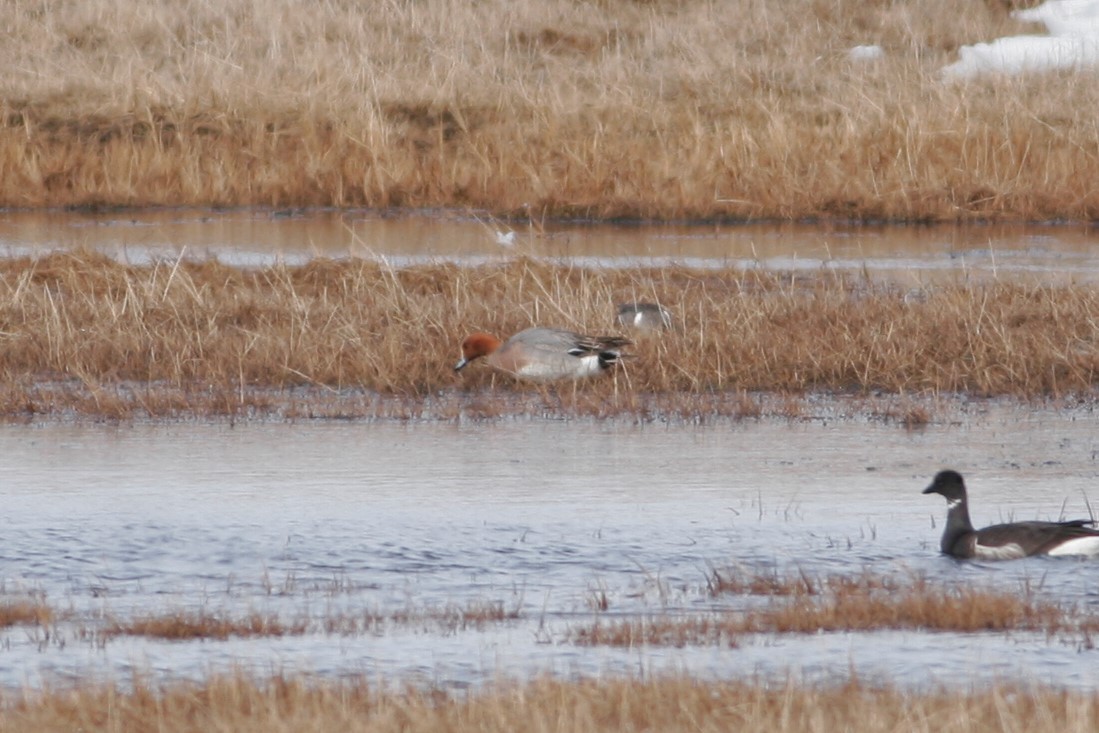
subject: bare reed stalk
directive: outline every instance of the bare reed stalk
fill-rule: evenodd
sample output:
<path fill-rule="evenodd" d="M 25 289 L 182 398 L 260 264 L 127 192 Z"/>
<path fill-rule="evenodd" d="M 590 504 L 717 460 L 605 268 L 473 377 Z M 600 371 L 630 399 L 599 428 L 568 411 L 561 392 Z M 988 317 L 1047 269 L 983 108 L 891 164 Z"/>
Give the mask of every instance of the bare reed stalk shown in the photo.
<path fill-rule="evenodd" d="M 319 683 L 298 678 L 279 677 L 259 682 L 239 674 L 194 685 L 177 684 L 156 688 L 138 681 L 130 692 L 95 684 L 37 694 L 0 693 L 0 727 L 31 733 L 56 730 L 155 731 L 166 733 L 218 730 L 275 732 L 286 731 L 350 732 L 505 731 L 567 730 L 577 733 L 648 730 L 714 733 L 731 730 L 752 732 L 907 731 L 914 733 L 965 733 L 993 730 L 1024 730 L 1039 733 L 1081 733 L 1093 731 L 1099 715 L 1099 697 L 1092 693 L 1002 685 L 983 690 L 910 693 L 867 685 L 855 680 L 833 686 L 702 681 L 688 678 L 562 682 L 545 680 L 513 685 L 500 684 L 491 689 L 458 696 L 433 691 L 384 693 L 359 680 Z"/>
<path fill-rule="evenodd" d="M 970 85 L 946 85 L 937 74 L 963 44 L 1036 29 L 1009 20 L 1011 2 L 868 3 L 857 0 L 690 2 L 451 0 L 359 4 L 328 0 L 305 4 L 282 0 L 158 0 L 136 7 L 114 0 L 89 0 L 76 6 L 46 0 L 10 4 L 0 56 L 0 206 L 201 204 L 476 207 L 519 216 L 714 218 L 830 216 L 914 220 L 1096 218 L 1099 193 L 1092 184 L 1097 159 L 1099 80 L 1088 74 L 982 80 Z M 851 64 L 845 56 L 850 46 L 880 43 L 888 55 L 876 65 Z"/>
<path fill-rule="evenodd" d="M 522 259 L 474 268 L 430 264 L 396 271 L 371 262 L 319 260 L 304 266 L 241 270 L 209 261 L 176 261 L 128 267 L 98 255 L 81 252 L 0 262 L 0 407 L 8 415 L 75 409 L 81 393 L 90 413 L 124 416 L 135 408 L 156 415 L 191 410 L 213 413 L 271 409 L 275 389 L 284 405 L 289 388 L 303 396 L 357 394 L 361 404 L 343 403 L 352 414 L 377 410 L 373 395 L 408 400 L 422 408 L 430 398 L 447 413 L 445 395 L 486 396 L 471 407 L 487 416 L 511 410 L 507 395 L 541 394 L 547 405 L 564 405 L 595 414 L 681 411 L 683 415 L 759 413 L 745 392 L 839 391 L 848 394 L 932 395 L 946 393 L 1040 397 L 1085 393 L 1095 387 L 1099 365 L 1099 296 L 1093 287 L 997 281 L 948 283 L 913 295 L 891 287 L 819 273 L 792 276 L 732 270 L 589 270 Z M 506 335 L 535 324 L 559 326 L 589 333 L 618 332 L 613 305 L 640 292 L 650 294 L 677 314 L 677 328 L 655 337 L 633 334 L 637 343 L 623 368 L 607 379 L 556 389 L 533 388 L 474 364 L 458 376 L 452 371 L 461 338 L 474 329 Z M 904 421 L 926 422 L 928 416 L 912 408 L 903 414 Z"/>

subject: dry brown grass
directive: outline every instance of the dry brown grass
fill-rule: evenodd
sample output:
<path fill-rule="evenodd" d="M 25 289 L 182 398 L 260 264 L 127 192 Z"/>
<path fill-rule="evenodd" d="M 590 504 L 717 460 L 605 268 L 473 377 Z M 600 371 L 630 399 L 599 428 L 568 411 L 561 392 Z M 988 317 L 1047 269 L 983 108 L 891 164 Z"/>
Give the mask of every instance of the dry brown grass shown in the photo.
<path fill-rule="evenodd" d="M 162 614 L 147 614 L 124 620 L 112 619 L 99 633 L 105 639 L 118 636 L 141 636 L 176 641 L 203 639 L 225 640 L 231 637 L 277 637 L 304 634 L 308 628 L 304 621 L 286 622 L 271 614 L 251 613 L 239 618 L 235 618 L 223 613 L 204 611 L 175 611 Z"/>
<path fill-rule="evenodd" d="M 268 414 L 303 416 L 491 417 L 518 411 L 679 416 L 689 420 L 761 414 L 759 392 L 798 395 L 808 391 L 895 395 L 901 403 L 875 413 L 914 426 L 931 420 L 924 397 L 954 393 L 1046 398 L 1091 393 L 1099 375 L 1099 292 L 1087 285 L 963 281 L 928 288 L 916 298 L 893 286 L 823 273 L 796 274 L 677 268 L 593 270 L 521 259 L 485 266 L 426 265 L 394 270 L 373 262 L 317 260 L 307 265 L 244 270 L 209 261 L 173 261 L 131 267 L 85 251 L 0 262 L 0 411 L 9 417 L 72 412 L 105 417 Z M 536 323 L 592 332 L 615 332 L 615 302 L 638 299 L 660 300 L 677 314 L 678 328 L 655 338 L 638 337 L 630 358 L 614 377 L 580 385 L 533 389 L 475 365 L 454 375 L 460 340 L 473 329 L 509 334 Z M 778 408 L 795 416 L 797 401 Z"/>
<path fill-rule="evenodd" d="M 451 634 L 462 631 L 483 629 L 488 626 L 521 618 L 518 609 L 507 608 L 502 602 L 477 602 L 461 605 L 420 608 L 408 608 L 391 612 L 329 613 L 316 620 L 303 616 L 285 620 L 274 614 L 255 612 L 239 615 L 204 609 L 195 611 L 179 610 L 146 613 L 127 618 L 109 615 L 104 622 L 81 626 L 80 633 L 103 642 L 119 636 L 138 636 L 176 641 L 203 639 L 223 640 L 233 637 L 278 637 L 317 633 L 351 636 L 382 633 L 395 628 L 418 628 L 427 633 Z M 54 612 L 44 604 L 28 604 L 0 606 L 0 627 L 20 623 L 44 624 L 54 618 Z"/>
<path fill-rule="evenodd" d="M 232 730 L 238 733 L 291 731 L 401 733 L 448 731 L 569 731 L 575 733 L 656 730 L 668 732 L 821 733 L 836 731 L 909 731 L 913 733 L 962 733 L 1022 729 L 1033 733 L 1091 733 L 1099 720 L 1099 696 L 1093 693 L 1003 685 L 975 691 L 944 690 L 910 694 L 853 680 L 832 686 L 702 681 L 686 678 L 565 682 L 542 680 L 456 696 L 433 692 L 382 693 L 361 680 L 319 683 L 297 678 L 277 678 L 259 682 L 240 676 L 155 688 L 139 682 L 130 693 L 103 686 L 81 686 L 74 690 L 21 695 L 0 692 L 0 728 L 32 733 L 61 730 L 179 733 L 190 731 Z"/>
<path fill-rule="evenodd" d="M 42 626 L 47 625 L 53 621 L 55 617 L 54 611 L 43 601 L 36 599 L 5 599 L 0 602 L 0 628 L 18 625 L 29 625 Z"/>
<path fill-rule="evenodd" d="M 158 0 L 137 6 L 112 0 L 40 0 L 10 4 L 0 58 L 0 206 L 200 204 L 479 207 L 501 214 L 602 217 L 715 218 L 828 216 L 910 220 L 1096 218 L 1099 194 L 1093 183 L 1097 158 L 1099 79 L 1089 74 L 982 80 L 972 85 L 944 85 L 936 75 L 960 45 L 1038 29 L 1009 20 L 1010 2 L 870 2 L 843 0 L 636 2 L 629 0 L 515 0 L 352 3 L 341 0 Z M 882 44 L 888 57 L 878 64 L 850 64 L 846 49 L 865 42 Z"/>
<path fill-rule="evenodd" d="M 911 629 L 931 631 L 976 632 L 1037 631 L 1049 634 L 1079 634 L 1088 645 L 1097 620 L 1091 615 L 1037 600 L 1028 593 L 961 587 L 944 587 L 922 578 L 901 581 L 870 574 L 856 577 L 842 576 L 814 579 L 802 575 L 749 577 L 711 582 L 711 590 L 722 593 L 768 596 L 774 598 L 766 605 L 708 615 L 673 616 L 669 615 L 609 622 L 600 620 L 573 630 L 572 637 L 577 644 L 621 646 L 654 645 L 686 646 L 698 644 L 736 646 L 741 635 L 752 633 L 811 633 L 841 631 L 874 631 L 888 629 Z"/>
<path fill-rule="evenodd" d="M 462 631 L 481 630 L 492 624 L 503 623 L 521 618 L 520 612 L 513 608 L 506 608 L 502 602 L 473 602 L 464 606 L 450 605 L 434 608 L 411 608 L 388 613 L 338 614 L 327 614 L 319 624 L 325 633 L 351 636 L 369 633 L 383 633 L 388 629 L 396 627 L 417 628 L 429 633 L 451 634 Z"/>

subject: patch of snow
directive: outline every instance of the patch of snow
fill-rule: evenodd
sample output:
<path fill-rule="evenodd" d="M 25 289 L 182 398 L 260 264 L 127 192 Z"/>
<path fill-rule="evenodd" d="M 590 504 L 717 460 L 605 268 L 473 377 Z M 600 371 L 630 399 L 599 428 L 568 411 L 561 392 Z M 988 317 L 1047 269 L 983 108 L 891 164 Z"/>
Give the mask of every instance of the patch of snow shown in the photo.
<path fill-rule="evenodd" d="M 949 79 L 967 79 L 984 73 L 1017 74 L 1063 70 L 1077 70 L 1099 67 L 1099 0 L 1050 0 L 1035 8 L 1013 11 L 1011 16 L 1019 21 L 1044 23 L 1050 36 L 1026 35 L 1004 37 L 988 43 L 979 43 L 959 48 L 957 61 L 941 70 L 943 77 Z"/>
<path fill-rule="evenodd" d="M 1049 0 L 1048 2 L 1031 9 L 1013 11 L 1011 15 L 1014 19 L 1026 22 L 1040 22 L 1045 24 L 1048 32 L 1053 36 L 1071 37 L 1080 36 L 1094 36 L 1099 34 L 1099 3 L 1094 0 Z"/>
<path fill-rule="evenodd" d="M 858 45 L 849 50 L 847 56 L 849 61 L 856 62 L 860 62 L 875 61 L 884 58 L 885 53 L 881 46 L 875 45 Z"/>

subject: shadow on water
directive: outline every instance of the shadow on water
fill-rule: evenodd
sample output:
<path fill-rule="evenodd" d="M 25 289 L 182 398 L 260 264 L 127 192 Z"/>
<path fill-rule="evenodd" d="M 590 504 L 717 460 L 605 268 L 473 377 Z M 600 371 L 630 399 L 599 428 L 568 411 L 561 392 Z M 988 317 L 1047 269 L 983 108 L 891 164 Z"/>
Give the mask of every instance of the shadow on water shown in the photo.
<path fill-rule="evenodd" d="M 569 632 L 597 620 L 697 616 L 744 607 L 743 596 L 712 596 L 706 589 L 713 568 L 764 575 L 925 577 L 935 584 L 969 584 L 1092 609 L 1099 587 L 1077 559 L 959 565 L 936 552 L 946 506 L 919 492 L 938 468 L 952 465 L 968 474 L 975 522 L 1084 515 L 1099 472 L 1094 415 L 992 404 L 960 416 L 957 423 L 913 432 L 871 422 L 815 419 L 750 421 L 698 428 L 577 421 L 458 425 L 334 424 L 262 425 L 0 426 L 4 504 L 0 527 L 4 597 L 38 594 L 59 613 L 50 630 L 16 625 L 0 631 L 0 684 L 10 686 L 103 676 L 124 680 L 135 670 L 172 679 L 232 668 L 298 671 L 466 687 L 499 677 L 676 671 L 715 677 L 864 675 L 908 686 L 1014 678 L 1093 689 L 1099 685 L 1096 665 L 1079 664 L 1082 642 L 1038 633 L 936 633 L 918 630 L 744 636 L 735 648 L 717 645 L 619 648 L 578 646 Z M 244 616 L 253 612 L 310 621 L 312 631 L 287 636 L 172 642 L 137 636 L 104 638 L 93 633 L 109 619 L 182 612 Z M 436 621 L 445 609 L 503 608 L 500 620 L 484 624 Z M 344 634 L 318 631 L 324 619 L 392 619 L 414 619 Z"/>

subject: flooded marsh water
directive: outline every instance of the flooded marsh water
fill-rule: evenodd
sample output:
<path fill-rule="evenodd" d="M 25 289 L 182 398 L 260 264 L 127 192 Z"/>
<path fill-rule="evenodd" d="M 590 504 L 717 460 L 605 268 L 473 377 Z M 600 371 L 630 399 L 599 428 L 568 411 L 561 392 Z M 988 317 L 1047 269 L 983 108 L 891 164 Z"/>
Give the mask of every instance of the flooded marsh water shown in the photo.
<path fill-rule="evenodd" d="M 955 467 L 968 477 L 975 523 L 1087 515 L 1099 482 L 1099 433 L 1092 409 L 973 401 L 917 431 L 810 406 L 800 418 L 636 425 L 626 420 L 504 420 L 496 422 L 317 422 L 74 424 L 58 421 L 0 425 L 0 603 L 43 598 L 56 617 L 44 626 L 17 624 L 0 629 L 0 687 L 150 676 L 155 680 L 200 679 L 216 671 L 303 672 L 329 677 L 362 674 L 384 683 L 467 687 L 504 677 L 681 672 L 707 677 L 843 679 L 852 673 L 909 687 L 1010 679 L 1099 690 L 1099 667 L 1088 639 L 1034 632 L 960 634 L 919 631 L 745 635 L 733 646 L 590 648 L 574 643 L 575 630 L 597 621 L 699 617 L 742 608 L 760 600 L 708 592 L 713 571 L 752 575 L 859 576 L 867 573 L 1026 594 L 1087 613 L 1099 613 L 1099 563 L 1039 558 L 1003 564 L 956 563 L 937 552 L 946 503 L 919 493 L 939 468 Z M 471 264 L 524 254 L 604 267 L 675 263 L 702 267 L 829 268 L 918 282 L 944 277 L 1019 277 L 1088 282 L 1099 280 L 1091 227 L 894 228 L 769 225 L 730 227 L 518 227 L 513 243 L 500 244 L 505 225 L 468 216 L 385 217 L 367 212 L 160 212 L 117 215 L 68 215 L 9 212 L 0 217 L 0 256 L 88 246 L 133 263 L 184 256 L 213 257 L 243 267 L 327 257 L 374 257 L 397 265 L 442 260 Z M 115 620 L 181 613 L 237 618 L 260 614 L 303 624 L 304 634 L 174 641 L 102 633 Z M 504 618 L 464 618 L 488 607 Z M 355 631 L 325 630 L 331 621 L 346 621 Z"/>
<path fill-rule="evenodd" d="M 1090 411 L 1036 411 L 994 403 L 966 413 L 956 423 L 913 432 L 891 425 L 827 419 L 749 421 L 709 427 L 628 426 L 623 423 L 515 421 L 497 424 L 140 424 L 122 427 L 59 424 L 0 427 L 5 509 L 0 522 L 0 569 L 6 598 L 37 594 L 62 614 L 51 629 L 11 626 L 0 635 L 0 684 L 10 686 L 92 678 L 126 679 L 136 670 L 160 678 L 199 678 L 215 670 L 298 671 L 330 676 L 365 674 L 380 680 L 463 686 L 516 676 L 678 671 L 717 677 L 775 676 L 844 677 L 851 671 L 909 686 L 1010 678 L 1089 688 L 1099 686 L 1099 672 L 1082 640 L 1031 633 L 956 634 L 915 631 L 745 636 L 735 648 L 713 646 L 614 648 L 580 647 L 570 632 L 596 620 L 702 615 L 744 606 L 744 597 L 710 595 L 706 581 L 714 569 L 753 574 L 916 576 L 1010 592 L 1030 587 L 1037 598 L 1099 611 L 1099 578 L 1086 561 L 1037 559 L 1003 564 L 960 564 L 939 556 L 937 544 L 946 505 L 919 492 L 940 466 L 957 466 L 971 477 L 972 510 L 977 521 L 1085 515 L 1099 476 L 1099 442 Z M 179 642 L 137 637 L 97 638 L 93 632 L 108 619 L 181 611 L 237 616 L 260 613 L 313 622 L 304 635 Z M 323 618 L 388 618 L 409 612 L 414 619 L 346 635 L 321 631 Z M 436 622 L 416 613 L 498 606 L 511 618 L 483 623 Z"/>
<path fill-rule="evenodd" d="M 829 269 L 894 277 L 913 284 L 941 278 L 1017 276 L 1099 281 L 1099 259 L 1094 250 L 1099 238 L 1091 225 L 1053 226 L 1030 225 L 903 227 L 890 226 L 769 223 L 726 225 L 617 225 L 557 224 L 544 227 L 517 223 L 513 225 L 470 214 L 447 214 L 396 216 L 369 211 L 254 211 L 165 210 L 98 214 L 9 212 L 0 216 L 0 257 L 33 254 L 55 249 L 92 248 L 134 264 L 180 257 L 216 257 L 229 265 L 260 266 L 281 262 L 297 265 L 315 257 L 382 259 L 396 266 L 443 261 L 474 264 L 522 255 L 600 267 L 674 264 L 696 267 L 732 267 L 796 270 Z"/>

